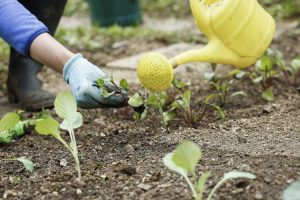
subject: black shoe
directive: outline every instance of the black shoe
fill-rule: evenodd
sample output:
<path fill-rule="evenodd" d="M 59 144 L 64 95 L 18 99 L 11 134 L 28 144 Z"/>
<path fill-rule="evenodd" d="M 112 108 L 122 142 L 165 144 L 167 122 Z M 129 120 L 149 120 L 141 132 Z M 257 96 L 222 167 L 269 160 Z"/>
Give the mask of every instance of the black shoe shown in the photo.
<path fill-rule="evenodd" d="M 18 103 L 22 109 L 24 109 L 27 111 L 37 111 L 43 108 L 49 108 L 53 107 L 55 96 L 52 94 L 43 90 L 42 87 L 42 83 L 36 76 L 42 65 L 30 59 L 20 55 L 18 55 L 18 58 L 11 60 L 9 68 L 9 74 L 7 82 L 7 89 L 9 101 L 13 103 Z"/>

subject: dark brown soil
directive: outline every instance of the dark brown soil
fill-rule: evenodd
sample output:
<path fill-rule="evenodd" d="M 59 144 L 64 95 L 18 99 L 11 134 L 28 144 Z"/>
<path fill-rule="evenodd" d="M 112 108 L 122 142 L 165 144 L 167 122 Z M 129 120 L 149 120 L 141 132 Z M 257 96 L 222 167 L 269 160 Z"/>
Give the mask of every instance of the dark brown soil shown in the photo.
<path fill-rule="evenodd" d="M 10 145 L 0 147 L 0 158 L 7 158 L 24 156 L 32 160 L 35 164 L 35 170 L 33 174 L 28 172 L 18 163 L 14 162 L 0 161 L 0 196 L 9 199 L 56 199 L 160 199 L 192 199 L 190 191 L 182 178 L 165 168 L 162 162 L 164 155 L 174 150 L 177 144 L 184 140 L 190 140 L 196 142 L 202 149 L 204 153 L 203 159 L 199 164 L 199 174 L 208 170 L 214 175 L 208 180 L 208 190 L 214 186 L 224 173 L 235 169 L 254 173 L 258 179 L 251 181 L 242 179 L 226 183 L 217 193 L 215 200 L 243 200 L 262 199 L 267 200 L 280 199 L 283 190 L 289 183 L 300 178 L 300 125 L 299 121 L 300 109 L 300 97 L 295 88 L 287 85 L 282 81 L 274 81 L 276 101 L 272 103 L 265 103 L 260 96 L 260 87 L 252 84 L 249 80 L 243 80 L 234 84 L 232 91 L 244 90 L 249 96 L 245 97 L 229 98 L 225 109 L 226 118 L 223 122 L 213 110 L 209 110 L 203 120 L 190 127 L 181 119 L 176 120 L 167 131 L 161 127 L 159 118 L 153 111 L 145 121 L 135 123 L 131 118 L 122 115 L 120 110 L 80 110 L 84 117 L 84 125 L 76 133 L 79 149 L 83 177 L 81 182 L 77 181 L 72 158 L 63 146 L 53 138 L 40 136 L 33 132 L 15 141 Z M 208 85 L 204 83 L 199 76 L 189 71 L 186 75 L 192 82 L 191 88 L 193 92 L 192 106 L 199 116 L 202 112 L 201 101 L 210 91 Z M 299 34 L 292 44 L 290 37 L 274 43 L 287 54 L 283 46 L 289 45 L 295 54 L 300 52 Z M 67 164 L 66 168 L 60 165 L 61 159 L 67 159 Z"/>

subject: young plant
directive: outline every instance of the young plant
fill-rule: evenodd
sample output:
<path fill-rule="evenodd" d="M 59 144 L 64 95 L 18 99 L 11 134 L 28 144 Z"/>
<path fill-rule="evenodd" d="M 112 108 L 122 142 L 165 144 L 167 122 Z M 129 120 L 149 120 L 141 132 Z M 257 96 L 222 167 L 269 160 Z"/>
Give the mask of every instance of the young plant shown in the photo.
<path fill-rule="evenodd" d="M 232 84 L 233 84 L 233 80 L 227 80 L 223 79 L 219 76 L 217 76 L 216 71 L 217 65 L 215 64 L 211 64 L 212 72 L 204 74 L 204 78 L 209 81 L 215 91 L 217 92 L 215 96 L 215 94 L 213 95 L 219 99 L 219 105 L 220 107 L 224 107 L 226 104 L 229 92 Z M 236 92 L 231 95 L 232 97 L 240 95 L 245 96 L 247 95 L 242 91 L 237 91 L 239 92 Z M 240 78 L 245 74 L 241 71 L 242 72 L 234 72 L 237 74 L 233 74 L 237 77 L 240 76 Z M 232 77 L 232 74 L 230 74 L 230 77 Z"/>
<path fill-rule="evenodd" d="M 189 90 L 187 91 L 186 91 L 182 94 L 180 99 L 179 100 L 175 100 L 171 105 L 171 108 L 172 106 L 173 110 L 178 109 L 183 113 L 184 117 L 185 120 L 187 124 L 193 124 L 195 123 L 197 119 L 196 114 L 191 108 L 190 104 L 191 100 L 191 95 L 193 93 Z"/>
<path fill-rule="evenodd" d="M 1 160 L 6 161 L 18 161 L 22 163 L 26 170 L 27 170 L 32 173 L 34 170 L 34 163 L 33 165 L 32 161 L 29 160 L 24 157 L 17 157 L 19 158 L 4 159 Z"/>
<path fill-rule="evenodd" d="M 75 99 L 70 92 L 63 92 L 58 94 L 55 100 L 54 105 L 55 110 L 58 116 L 63 119 L 61 124 L 53 118 L 49 117 L 38 122 L 35 128 L 36 132 L 42 135 L 50 135 L 58 140 L 69 150 L 73 157 L 75 162 L 75 168 L 77 172 L 79 181 L 81 179 L 81 175 L 80 162 L 78 156 L 78 149 L 74 132 L 74 129 L 81 127 L 83 122 L 81 114 L 77 110 L 77 105 Z M 70 143 L 68 143 L 61 137 L 59 128 L 68 132 L 70 137 Z"/>
<path fill-rule="evenodd" d="M 136 93 L 129 99 L 128 103 L 134 110 L 135 111 L 134 115 L 134 119 L 137 120 L 143 120 L 146 116 L 148 111 L 147 110 L 147 106 L 146 108 L 145 103 L 141 96 L 137 93 Z"/>
<path fill-rule="evenodd" d="M 183 142 L 177 146 L 175 151 L 166 155 L 163 159 L 164 164 L 171 170 L 177 173 L 183 177 L 186 181 L 192 192 L 193 196 L 195 200 L 203 200 L 203 194 L 205 190 L 205 185 L 208 179 L 211 174 L 210 172 L 204 172 L 201 177 L 197 180 L 196 172 L 196 168 L 198 163 L 201 159 L 202 155 L 201 149 L 195 144 L 191 142 Z M 232 172 L 225 173 L 223 177 L 215 186 L 208 195 L 207 200 L 212 200 L 213 196 L 216 192 L 218 188 L 223 185 L 227 181 L 232 179 L 241 178 L 254 179 L 257 177 L 250 173 L 235 171 L 230 171 Z"/>
<path fill-rule="evenodd" d="M 209 107 L 216 111 L 219 115 L 222 120 L 225 119 L 225 114 L 222 108 L 219 106 L 213 103 L 212 101 L 214 98 L 218 98 L 220 96 L 217 94 L 212 94 L 208 95 L 205 99 L 204 104 L 203 102 L 204 106 L 203 104 L 204 107 L 202 113 L 200 117 L 200 120 L 202 120 L 206 113 Z"/>
<path fill-rule="evenodd" d="M 169 109 L 164 109 L 166 108 L 167 98 L 167 93 L 165 92 L 161 92 L 157 93 L 150 93 L 148 98 L 146 101 L 146 105 L 154 107 L 155 109 L 159 111 L 160 116 L 162 124 L 165 128 L 169 125 L 169 122 L 175 119 L 176 115 L 173 108 Z"/>
<path fill-rule="evenodd" d="M 297 78 L 299 77 L 300 67 L 300 57 L 298 58 L 293 59 L 290 65 L 285 65 L 285 62 L 284 64 L 281 68 L 283 71 L 283 73 L 287 80 L 290 85 L 294 85 L 294 87 L 297 83 Z"/>
<path fill-rule="evenodd" d="M 274 94 L 272 84 L 272 80 L 279 74 L 279 70 L 275 68 L 275 66 L 279 66 L 279 67 L 283 65 L 283 60 L 281 55 L 279 51 L 274 51 L 270 49 L 268 49 L 262 57 L 257 61 L 253 70 L 250 74 L 250 78 L 251 78 L 253 83 L 261 85 L 263 90 L 262 94 L 262 98 L 267 101 L 274 101 Z"/>
<path fill-rule="evenodd" d="M 295 200 L 299 199 L 300 195 L 300 181 L 298 181 L 291 183 L 284 191 L 282 197 L 283 200 Z"/>

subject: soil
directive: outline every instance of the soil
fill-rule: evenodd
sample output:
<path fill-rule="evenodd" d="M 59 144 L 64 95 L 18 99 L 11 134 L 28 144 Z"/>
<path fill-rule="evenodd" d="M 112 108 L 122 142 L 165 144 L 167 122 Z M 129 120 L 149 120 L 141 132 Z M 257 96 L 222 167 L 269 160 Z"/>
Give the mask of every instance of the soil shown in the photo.
<path fill-rule="evenodd" d="M 14 141 L 11 145 L 0 147 L 0 158 L 8 158 L 24 156 L 32 160 L 35 164 L 35 170 L 32 174 L 28 172 L 17 162 L 0 161 L 0 197 L 11 199 L 48 199 L 153 199 L 157 200 L 168 199 L 192 199 L 191 193 L 182 178 L 164 167 L 162 159 L 167 153 L 172 151 L 180 141 L 189 140 L 196 142 L 203 149 L 203 157 L 198 168 L 199 175 L 208 169 L 214 175 L 209 179 L 207 188 L 211 189 L 226 171 L 239 170 L 253 173 L 258 177 L 252 181 L 241 179 L 226 183 L 217 193 L 214 199 L 219 200 L 273 200 L 280 199 L 283 189 L 290 183 L 300 178 L 300 125 L 299 121 L 300 109 L 300 96 L 295 88 L 287 84 L 281 79 L 273 81 L 277 100 L 271 103 L 264 102 L 260 96 L 261 88 L 246 79 L 239 82 L 235 82 L 231 92 L 243 89 L 249 96 L 243 97 L 229 98 L 227 104 L 224 108 L 226 116 L 225 120 L 221 120 L 213 110 L 209 110 L 203 119 L 192 126 L 187 125 L 181 118 L 172 123 L 167 131 L 161 127 L 158 115 L 152 111 L 146 120 L 138 122 L 133 121 L 131 117 L 124 114 L 125 110 L 80 110 L 84 117 L 84 125 L 76 131 L 83 177 L 81 181 L 77 181 L 72 158 L 65 148 L 53 138 L 36 134 L 32 131 L 23 137 Z M 193 92 L 192 109 L 196 111 L 198 116 L 202 113 L 201 100 L 211 92 L 208 85 L 196 74 L 190 69 L 181 79 L 193 81 L 190 88 Z M 275 41 L 274 45 L 287 55 L 292 51 L 293 55 L 300 54 L 300 37 L 299 33 L 290 38 L 290 33 L 284 33 L 280 40 Z M 103 63 L 102 55 L 97 54 L 90 58 L 97 64 Z M 66 166 L 59 165 L 63 158 L 68 162 Z M 139 87 L 136 85 L 131 85 L 133 91 Z M 57 76 L 52 74 L 51 79 L 55 80 Z M 67 132 L 62 135 L 67 138 Z M 25 113 L 30 117 L 32 113 Z"/>

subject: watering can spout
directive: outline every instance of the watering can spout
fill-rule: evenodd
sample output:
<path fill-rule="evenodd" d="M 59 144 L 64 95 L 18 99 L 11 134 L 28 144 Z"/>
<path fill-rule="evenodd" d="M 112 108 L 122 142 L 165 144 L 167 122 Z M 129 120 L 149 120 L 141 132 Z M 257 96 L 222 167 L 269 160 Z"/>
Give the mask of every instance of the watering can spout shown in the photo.
<path fill-rule="evenodd" d="M 173 67 L 190 62 L 203 62 L 225 64 L 234 66 L 240 68 L 244 68 L 254 64 L 269 46 L 273 38 L 275 31 L 275 22 L 271 15 L 264 10 L 256 0 L 190 0 L 190 6 L 196 23 L 198 27 L 208 39 L 208 45 L 202 49 L 196 50 L 192 50 L 182 53 L 171 60 Z"/>
<path fill-rule="evenodd" d="M 245 68 L 252 64 L 256 62 L 257 58 L 253 57 L 241 57 L 234 52 L 227 48 L 225 45 L 218 41 L 211 41 L 208 45 L 201 49 L 197 49 L 191 50 L 184 52 L 173 58 L 170 61 L 173 67 L 174 68 L 178 67 L 177 66 L 192 62 L 200 62 L 213 63 L 217 64 L 220 63 L 234 66 L 238 68 Z"/>

